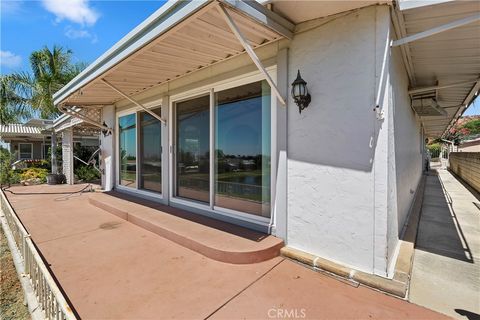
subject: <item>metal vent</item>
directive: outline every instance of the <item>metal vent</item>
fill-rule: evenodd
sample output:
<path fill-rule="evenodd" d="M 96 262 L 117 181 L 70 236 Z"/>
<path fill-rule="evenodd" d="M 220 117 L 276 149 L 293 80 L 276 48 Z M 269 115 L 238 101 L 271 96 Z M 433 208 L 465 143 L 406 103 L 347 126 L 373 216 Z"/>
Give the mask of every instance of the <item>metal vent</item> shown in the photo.
<path fill-rule="evenodd" d="M 447 114 L 445 110 L 438 106 L 438 105 L 435 99 L 431 98 L 421 98 L 419 99 L 413 99 L 412 102 L 412 107 L 416 113 L 420 116 L 446 116 Z"/>

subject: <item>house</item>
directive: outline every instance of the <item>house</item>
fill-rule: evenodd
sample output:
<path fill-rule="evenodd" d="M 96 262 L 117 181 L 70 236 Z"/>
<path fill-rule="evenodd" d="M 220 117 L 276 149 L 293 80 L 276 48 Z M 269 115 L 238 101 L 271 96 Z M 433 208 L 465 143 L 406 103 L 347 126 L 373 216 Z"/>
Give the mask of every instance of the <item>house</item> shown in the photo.
<path fill-rule="evenodd" d="M 54 96 L 55 105 L 63 112 L 101 129 L 102 188 L 149 199 L 272 234 L 284 240 L 287 246 L 381 277 L 392 278 L 403 229 L 422 176 L 425 138 L 442 136 L 468 106 L 480 88 L 480 7 L 474 1 L 281 1 L 199 0 L 195 1 L 169 1 L 95 61 Z M 95 121 L 87 114 L 95 109 L 101 112 L 100 120 Z"/>
<path fill-rule="evenodd" d="M 459 146 L 457 147 L 458 151 L 463 152 L 480 152 L 480 137 L 476 137 L 474 138 L 469 140 L 465 140 L 461 142 Z"/>
<path fill-rule="evenodd" d="M 15 155 L 15 160 L 37 160 L 48 159 L 49 150 L 52 145 L 57 145 L 57 135 L 60 139 L 66 132 L 72 132 L 73 142 L 72 146 L 86 146 L 94 148 L 99 148 L 99 134 L 100 130 L 96 127 L 86 124 L 81 120 L 72 117 L 68 115 L 62 115 L 54 120 L 42 119 L 31 119 L 25 123 L 21 124 L 8 124 L 0 125 L 0 141 L 7 144 L 10 152 Z M 65 159 L 74 158 L 73 149 L 65 149 Z"/>

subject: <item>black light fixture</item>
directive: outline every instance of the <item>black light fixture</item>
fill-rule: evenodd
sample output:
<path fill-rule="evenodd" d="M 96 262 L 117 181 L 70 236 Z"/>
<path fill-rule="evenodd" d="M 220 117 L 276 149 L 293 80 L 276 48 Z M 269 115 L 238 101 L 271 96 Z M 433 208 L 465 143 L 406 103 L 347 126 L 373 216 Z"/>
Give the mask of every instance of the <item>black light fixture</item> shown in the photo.
<path fill-rule="evenodd" d="M 311 101 L 311 97 L 309 93 L 308 92 L 307 86 L 307 82 L 302 79 L 300 73 L 298 69 L 297 77 L 293 83 L 292 84 L 292 88 L 291 92 L 292 96 L 293 97 L 295 102 L 299 108 L 300 113 L 308 106 Z"/>

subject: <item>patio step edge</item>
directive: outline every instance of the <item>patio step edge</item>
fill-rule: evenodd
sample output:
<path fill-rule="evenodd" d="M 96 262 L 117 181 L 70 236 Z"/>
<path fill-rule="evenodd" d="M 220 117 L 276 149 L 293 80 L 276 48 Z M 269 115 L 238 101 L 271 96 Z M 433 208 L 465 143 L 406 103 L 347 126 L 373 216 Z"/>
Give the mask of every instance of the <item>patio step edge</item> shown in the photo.
<path fill-rule="evenodd" d="M 89 203 L 94 206 L 118 217 L 146 230 L 156 234 L 186 248 L 194 251 L 214 260 L 227 263 L 236 264 L 247 264 L 256 263 L 269 260 L 279 256 L 281 248 L 284 247 L 283 241 L 279 241 L 273 245 L 263 248 L 257 250 L 245 251 L 226 250 L 210 246 L 184 234 L 182 234 L 158 223 L 154 223 L 142 218 L 140 214 L 129 213 L 128 211 L 120 209 L 102 201 L 89 196 Z"/>

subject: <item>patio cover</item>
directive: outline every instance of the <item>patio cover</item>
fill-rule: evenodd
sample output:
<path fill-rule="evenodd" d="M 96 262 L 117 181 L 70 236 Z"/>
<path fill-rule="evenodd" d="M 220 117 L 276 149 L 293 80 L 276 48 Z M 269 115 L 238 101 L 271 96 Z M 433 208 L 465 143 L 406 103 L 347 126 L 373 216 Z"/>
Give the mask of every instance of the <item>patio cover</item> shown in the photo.
<path fill-rule="evenodd" d="M 196 1 L 169 1 L 145 21 L 94 62 L 67 85 L 54 95 L 54 103 L 61 108 L 72 106 L 82 107 L 91 106 L 108 105 L 132 96 L 158 85 L 246 52 L 252 56 L 247 47 L 256 48 L 281 39 L 291 37 L 294 25 L 285 19 L 253 1 L 225 0 L 220 1 L 204 0 Z M 244 44 L 234 30 L 235 25 L 247 44 Z M 229 21 L 228 17 L 233 20 L 234 28 Z"/>
<path fill-rule="evenodd" d="M 393 20 L 398 40 L 391 44 L 395 47 L 400 47 L 408 73 L 411 87 L 409 92 L 413 101 L 412 106 L 419 114 L 428 137 L 435 137 L 446 135 L 447 131 L 463 113 L 475 97 L 480 87 L 480 1 L 448 1 L 444 0 L 416 1 L 403 1 L 394 11 Z M 435 99 L 434 107 L 419 113 L 418 108 L 421 99 Z"/>

